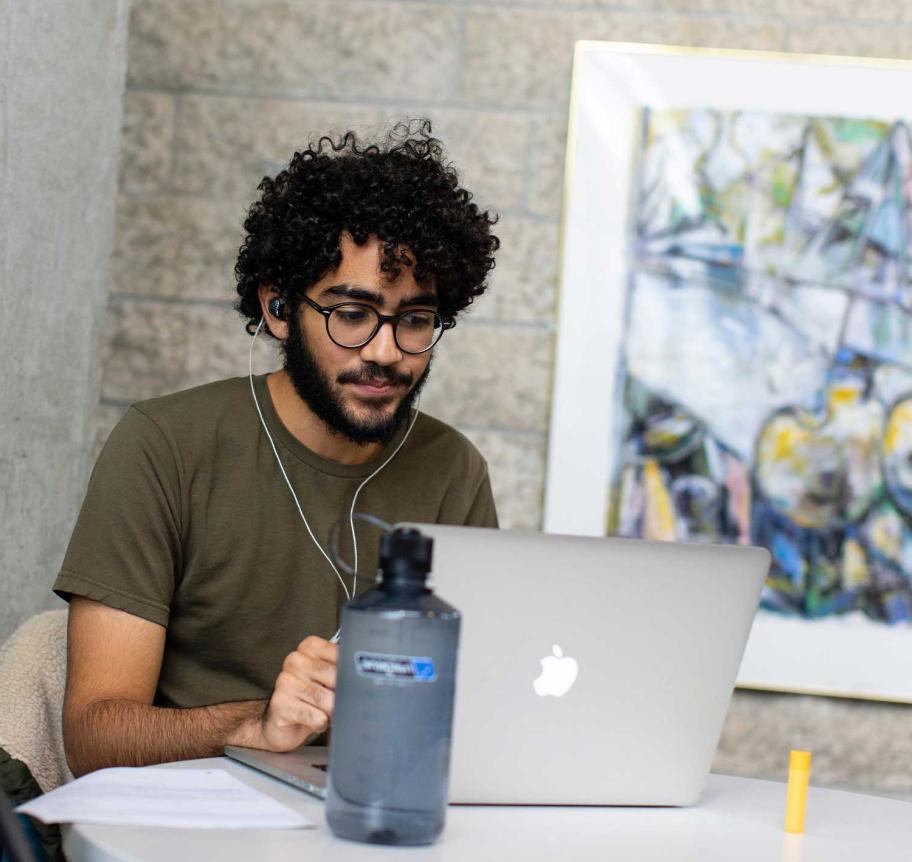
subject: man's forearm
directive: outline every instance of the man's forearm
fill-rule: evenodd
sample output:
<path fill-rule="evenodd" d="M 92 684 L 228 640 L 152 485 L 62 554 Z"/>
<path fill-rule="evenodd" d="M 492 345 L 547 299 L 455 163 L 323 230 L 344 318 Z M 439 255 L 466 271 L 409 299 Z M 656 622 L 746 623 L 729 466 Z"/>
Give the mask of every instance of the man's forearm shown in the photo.
<path fill-rule="evenodd" d="M 157 763 L 221 755 L 226 744 L 236 744 L 256 747 L 258 736 L 256 729 L 265 709 L 266 701 L 241 701 L 191 708 L 162 708 L 122 699 L 97 701 L 83 710 L 79 716 L 65 722 L 65 739 L 67 759 L 74 774 L 81 775 L 100 768 L 118 766 L 143 766 Z"/>

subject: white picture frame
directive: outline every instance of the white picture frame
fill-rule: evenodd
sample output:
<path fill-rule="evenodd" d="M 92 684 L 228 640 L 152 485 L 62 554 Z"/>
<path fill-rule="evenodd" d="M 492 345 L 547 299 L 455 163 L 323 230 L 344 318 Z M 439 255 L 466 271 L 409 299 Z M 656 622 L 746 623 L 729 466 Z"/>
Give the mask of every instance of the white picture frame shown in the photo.
<path fill-rule="evenodd" d="M 608 515 L 609 485 L 617 464 L 615 403 L 629 279 L 629 255 L 639 128 L 644 109 L 706 109 L 892 121 L 911 116 L 912 62 L 694 49 L 601 42 L 581 42 L 576 45 L 566 161 L 557 337 L 543 522 L 545 532 L 582 535 L 605 535 Z M 742 687 L 912 702 L 912 624 L 891 625 L 851 616 L 808 620 L 759 611 L 738 677 Z"/>

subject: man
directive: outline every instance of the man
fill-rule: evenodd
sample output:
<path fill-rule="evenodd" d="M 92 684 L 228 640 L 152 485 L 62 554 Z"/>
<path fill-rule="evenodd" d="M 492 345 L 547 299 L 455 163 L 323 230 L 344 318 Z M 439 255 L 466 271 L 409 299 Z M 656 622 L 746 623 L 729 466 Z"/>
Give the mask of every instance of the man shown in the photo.
<path fill-rule="evenodd" d="M 105 766 L 138 765 L 219 754 L 227 743 L 285 752 L 313 739 L 328 727 L 333 713 L 339 610 L 354 585 L 332 558 L 329 537 L 338 521 L 348 537 L 351 506 L 387 522 L 414 521 L 497 526 L 485 461 L 463 436 L 412 407 L 429 372 L 433 346 L 459 313 L 484 291 L 499 242 L 490 232 L 496 218 L 477 209 L 424 122 L 394 128 L 381 145 L 363 145 L 352 132 L 335 142 L 328 138 L 294 156 L 287 170 L 260 184 L 261 198 L 250 208 L 236 270 L 240 310 L 251 333 L 265 330 L 283 345 L 284 368 L 274 374 L 223 381 L 134 405 L 114 430 L 98 461 L 54 591 L 71 602 L 64 735 L 69 765 L 77 775 Z M 368 587 L 376 570 L 378 532 L 358 521 L 358 584 Z M 354 548 L 348 540 L 342 554 L 351 560 Z"/>

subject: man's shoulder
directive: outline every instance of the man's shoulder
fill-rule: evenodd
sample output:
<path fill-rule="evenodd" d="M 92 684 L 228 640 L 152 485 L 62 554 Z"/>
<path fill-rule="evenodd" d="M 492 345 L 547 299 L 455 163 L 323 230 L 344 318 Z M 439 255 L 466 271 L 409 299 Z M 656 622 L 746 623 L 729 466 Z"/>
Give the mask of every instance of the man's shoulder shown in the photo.
<path fill-rule="evenodd" d="M 439 420 L 422 413 L 414 426 L 415 436 L 410 458 L 399 465 L 405 476 L 410 478 L 415 500 L 423 497 L 433 512 L 411 520 L 429 520 L 441 523 L 496 527 L 497 519 L 487 462 L 471 440 L 465 434 Z"/>
<path fill-rule="evenodd" d="M 139 401 L 133 404 L 133 408 L 159 426 L 175 433 L 184 427 L 199 428 L 200 424 L 209 422 L 216 423 L 226 417 L 236 416 L 239 408 L 246 407 L 251 398 L 248 378 L 231 378 L 202 385 L 155 398 Z"/>
<path fill-rule="evenodd" d="M 467 472 L 467 474 L 487 472 L 487 462 L 475 445 L 467 436 L 452 426 L 428 414 L 421 412 L 413 430 L 413 452 L 423 458 L 431 458 L 436 462 L 449 465 L 454 470 Z"/>

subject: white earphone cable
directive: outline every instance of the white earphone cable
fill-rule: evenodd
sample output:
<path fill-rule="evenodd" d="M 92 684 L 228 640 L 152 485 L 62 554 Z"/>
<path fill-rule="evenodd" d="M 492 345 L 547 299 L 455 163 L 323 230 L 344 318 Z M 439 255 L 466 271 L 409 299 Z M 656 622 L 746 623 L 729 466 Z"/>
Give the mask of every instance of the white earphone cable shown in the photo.
<path fill-rule="evenodd" d="M 365 485 L 390 463 L 405 443 L 413 428 L 418 416 L 418 409 L 420 405 L 420 392 L 413 408 L 414 413 L 409 426 L 403 438 L 387 459 L 369 476 L 359 485 L 353 496 L 349 514 L 349 520 L 353 546 L 353 573 L 352 595 L 356 594 L 358 565 L 358 552 L 354 526 L 354 512 L 357 499 Z"/>
<path fill-rule="evenodd" d="M 253 349 L 256 338 L 265 325 L 265 318 L 261 318 L 260 322 L 251 340 L 248 361 L 248 377 L 252 396 L 260 422 L 269 442 L 283 477 L 289 489 L 300 517 L 304 524 L 310 537 L 330 566 L 342 587 L 347 600 L 351 600 L 357 589 L 358 548 L 354 526 L 354 511 L 358 496 L 367 483 L 386 467 L 400 450 L 410 435 L 418 416 L 418 403 L 414 408 L 414 414 L 405 435 L 392 453 L 376 470 L 363 480 L 354 493 L 349 513 L 349 523 L 353 546 L 353 583 L 350 591 L 332 559 L 317 539 L 308 522 L 293 486 L 288 476 L 264 417 L 256 393 L 253 378 Z M 340 627 L 329 641 L 334 643 L 338 642 L 341 632 Z"/>
<path fill-rule="evenodd" d="M 351 599 L 351 594 L 340 573 L 330 557 L 316 538 L 303 512 L 301 505 L 284 467 L 273 438 L 266 423 L 256 395 L 253 379 L 253 347 L 256 337 L 263 327 L 265 320 L 261 320 L 251 342 L 248 366 L 250 387 L 256 409 L 262 426 L 265 432 L 283 477 L 289 489 L 300 516 L 311 538 L 329 564 L 339 580 L 347 599 Z"/>

